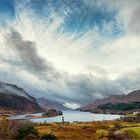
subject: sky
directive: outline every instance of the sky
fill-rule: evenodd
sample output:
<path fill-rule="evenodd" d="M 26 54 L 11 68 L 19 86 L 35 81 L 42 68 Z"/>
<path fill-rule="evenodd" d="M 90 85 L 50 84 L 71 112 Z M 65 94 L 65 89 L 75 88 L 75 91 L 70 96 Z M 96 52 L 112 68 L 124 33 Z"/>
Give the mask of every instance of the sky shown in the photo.
<path fill-rule="evenodd" d="M 67 0 L 0 0 L 0 81 L 15 84 L 25 89 L 29 94 L 38 98 L 44 97 L 45 98 L 65 105 L 70 108 L 77 108 L 81 106 L 95 101 L 95 100 L 104 98 L 110 95 L 114 95 L 127 94 L 134 90 L 140 89 L 140 20 L 139 16 L 140 6 L 140 0 Z"/>

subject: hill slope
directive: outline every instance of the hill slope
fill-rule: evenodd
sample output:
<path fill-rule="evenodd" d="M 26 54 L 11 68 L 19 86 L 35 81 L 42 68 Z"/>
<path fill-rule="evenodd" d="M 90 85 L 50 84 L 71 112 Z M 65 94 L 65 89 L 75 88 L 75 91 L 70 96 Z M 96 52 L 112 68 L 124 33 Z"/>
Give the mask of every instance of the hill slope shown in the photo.
<path fill-rule="evenodd" d="M 41 98 L 37 99 L 38 104 L 44 109 L 47 110 L 51 109 L 62 110 L 68 110 L 68 108 L 67 108 L 61 104 L 54 102 L 48 100 L 44 98 Z"/>
<path fill-rule="evenodd" d="M 83 107 L 79 108 L 79 110 L 84 111 L 97 112 L 97 108 L 98 109 L 102 109 L 104 108 L 108 109 L 108 106 L 110 109 L 110 106 L 118 108 L 118 106 L 122 105 L 126 106 L 128 105 L 130 106 L 135 104 L 133 103 L 139 103 L 140 101 L 140 90 L 136 90 L 132 92 L 127 95 L 112 95 L 106 98 L 99 100 L 98 100 L 93 103 L 87 105 Z M 136 109 L 138 109 L 137 107 Z M 112 109 L 113 111 L 113 108 Z M 100 112 L 99 110 L 98 111 Z"/>
<path fill-rule="evenodd" d="M 36 99 L 28 94 L 28 93 L 21 88 L 15 85 L 6 83 L 0 82 L 0 109 L 3 110 L 13 111 L 17 112 L 26 113 L 38 112 L 42 112 L 43 110 L 38 104 L 36 101 Z"/>

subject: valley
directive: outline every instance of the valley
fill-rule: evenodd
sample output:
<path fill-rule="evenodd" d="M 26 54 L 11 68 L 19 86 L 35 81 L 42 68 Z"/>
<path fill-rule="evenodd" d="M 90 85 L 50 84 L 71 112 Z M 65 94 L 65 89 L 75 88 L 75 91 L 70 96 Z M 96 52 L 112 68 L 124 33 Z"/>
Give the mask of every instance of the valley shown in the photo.
<path fill-rule="evenodd" d="M 11 123 L 15 122 L 17 124 L 21 123 L 24 126 L 32 125 L 38 133 L 37 139 L 39 139 L 43 136 L 47 134 L 55 136 L 58 140 L 70 140 L 74 139 L 79 140 L 108 140 L 120 138 L 118 139 L 123 140 L 126 138 L 131 139 L 131 138 L 136 139 L 140 138 L 139 132 L 140 128 L 140 120 L 138 112 L 139 112 L 140 90 L 134 91 L 127 95 L 110 96 L 104 99 L 95 101 L 95 102 L 88 105 L 80 108 L 76 110 L 69 110 L 61 104 L 53 102 L 43 98 L 36 99 L 30 95 L 23 89 L 15 85 L 10 84 L 1 82 L 0 87 L 0 123 L 8 123 L 7 128 L 10 122 Z M 3 129 L 3 125 L 1 125 L 0 129 Z M 124 116 L 116 115 L 117 114 L 125 115 Z M 62 114 L 63 116 L 63 122 L 62 122 Z M 20 127 L 16 128 L 20 130 Z"/>

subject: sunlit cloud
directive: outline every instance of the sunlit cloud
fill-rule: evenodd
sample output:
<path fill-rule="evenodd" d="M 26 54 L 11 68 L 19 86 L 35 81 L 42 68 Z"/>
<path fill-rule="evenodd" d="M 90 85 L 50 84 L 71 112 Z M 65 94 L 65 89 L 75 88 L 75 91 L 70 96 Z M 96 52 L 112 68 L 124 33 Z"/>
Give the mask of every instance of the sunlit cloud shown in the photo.
<path fill-rule="evenodd" d="M 5 2 L 0 2 L 0 16 L 4 20 L 0 22 L 0 78 L 2 81 L 17 84 L 25 89 L 32 95 L 38 98 L 41 97 L 47 98 L 61 103 L 68 107 L 75 108 L 86 103 L 105 97 L 112 94 L 121 94 L 138 88 L 139 82 L 137 78 L 140 74 L 136 71 L 140 68 L 139 61 L 140 57 L 139 53 L 140 49 L 139 44 L 139 23 L 140 23 L 138 11 L 140 6 L 140 2 L 136 0 L 133 1 L 127 0 L 125 2 L 109 0 L 109 2 L 89 0 L 85 1 L 81 0 L 77 1 L 72 0 L 68 1 L 62 0 L 56 0 L 55 2 L 46 0 L 26 0 L 20 3 L 16 0 L 10 1 Z M 133 79 L 129 73 L 135 73 Z"/>

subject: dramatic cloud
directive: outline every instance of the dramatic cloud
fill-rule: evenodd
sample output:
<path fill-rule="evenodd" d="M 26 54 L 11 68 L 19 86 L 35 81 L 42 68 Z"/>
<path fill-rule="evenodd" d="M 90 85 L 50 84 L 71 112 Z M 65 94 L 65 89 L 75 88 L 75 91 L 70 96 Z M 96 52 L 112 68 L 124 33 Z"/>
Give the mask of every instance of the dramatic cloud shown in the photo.
<path fill-rule="evenodd" d="M 47 66 L 46 62 L 37 54 L 37 49 L 36 51 L 35 44 L 33 42 L 29 41 L 24 41 L 21 36 L 18 32 L 13 30 L 12 32 L 8 34 L 7 43 L 8 41 L 9 46 L 11 46 L 15 47 L 17 52 L 19 56 L 23 62 L 23 63 L 27 65 L 27 67 L 31 68 L 35 71 L 40 71 L 38 72 L 45 71 L 48 69 L 51 70 L 50 66 Z"/>
<path fill-rule="evenodd" d="M 23 67 L 24 64 L 25 66 L 28 70 L 36 72 L 40 74 L 43 72 L 47 72 L 53 75 L 53 76 L 57 76 L 59 75 L 51 63 L 44 59 L 39 56 L 35 46 L 35 43 L 31 41 L 25 41 L 23 40 L 21 35 L 20 34 L 20 33 L 15 30 L 11 29 L 13 30 L 8 34 L 7 35 L 7 42 L 9 46 L 10 47 L 14 47 L 11 49 L 15 49 L 12 51 L 16 51 L 17 56 L 18 55 L 22 62 L 21 62 Z"/>
<path fill-rule="evenodd" d="M 105 97 L 109 96 L 107 95 L 115 94 L 113 95 L 121 94 L 123 93 L 122 89 L 119 86 L 119 85 L 108 78 L 103 76 L 103 74 L 101 77 L 90 75 L 92 74 L 87 75 L 79 74 L 80 75 L 70 77 L 69 79 L 66 79 L 66 83 L 68 87 L 73 91 L 71 92 L 75 92 L 75 96 L 79 97 L 79 103 L 83 104 L 82 103 L 83 101 L 90 102 L 90 101 Z M 76 100 L 78 100 L 77 98 Z"/>
<path fill-rule="evenodd" d="M 25 0 L 21 2 L 14 0 L 12 1 L 9 0 L 0 2 L 0 29 L 0 80 L 6 82 L 14 83 L 22 87 L 35 97 L 42 97 L 59 102 L 69 107 L 74 108 L 79 107 L 79 106 L 113 94 L 115 95 L 124 93 L 126 94 L 130 91 L 140 88 L 140 75 L 139 70 L 140 66 L 139 62 L 140 58 L 140 40 L 139 42 L 140 34 L 140 22 L 139 18 L 140 2 L 137 0 L 125 0 L 121 1 L 109 0 L 81 0 L 77 1 L 73 0 L 57 0 L 53 1 L 47 0 Z"/>
<path fill-rule="evenodd" d="M 128 91 L 125 93 L 129 92 L 134 91 L 132 90 L 139 89 L 140 87 L 140 69 L 137 69 L 126 73 L 119 78 L 118 77 L 117 82 L 126 90 L 124 91 Z"/>

